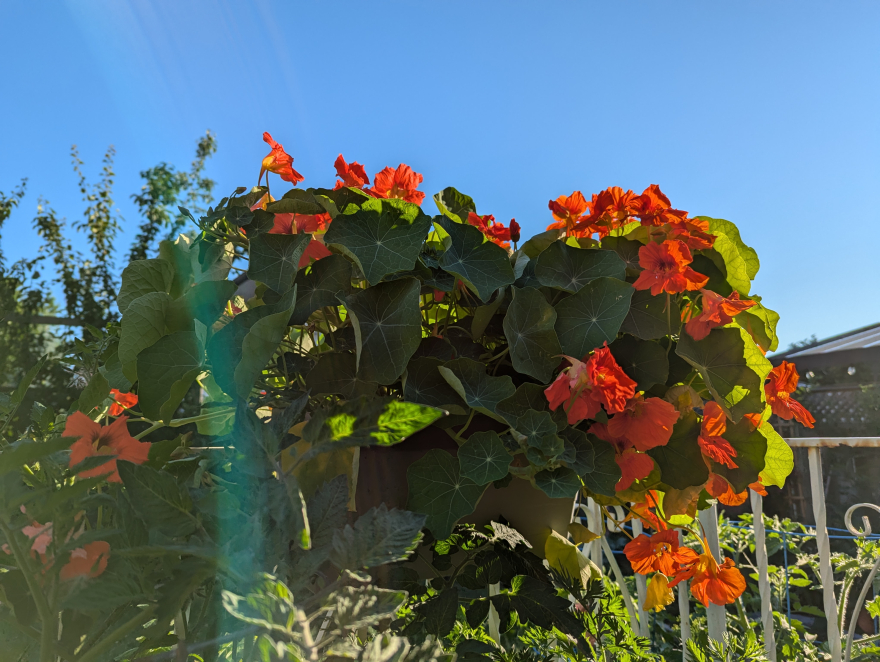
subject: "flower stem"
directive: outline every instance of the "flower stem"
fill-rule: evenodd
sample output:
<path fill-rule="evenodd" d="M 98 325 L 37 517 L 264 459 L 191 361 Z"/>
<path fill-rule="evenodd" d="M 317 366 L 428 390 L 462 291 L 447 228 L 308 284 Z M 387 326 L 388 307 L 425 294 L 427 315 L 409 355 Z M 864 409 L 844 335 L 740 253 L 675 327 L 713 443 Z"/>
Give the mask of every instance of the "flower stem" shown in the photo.
<path fill-rule="evenodd" d="M 100 642 L 90 649 L 86 654 L 79 658 L 76 662 L 98 662 L 107 651 L 117 644 L 131 632 L 144 624 L 151 619 L 156 608 L 155 606 L 150 606 L 142 611 L 134 617 L 111 632 Z"/>

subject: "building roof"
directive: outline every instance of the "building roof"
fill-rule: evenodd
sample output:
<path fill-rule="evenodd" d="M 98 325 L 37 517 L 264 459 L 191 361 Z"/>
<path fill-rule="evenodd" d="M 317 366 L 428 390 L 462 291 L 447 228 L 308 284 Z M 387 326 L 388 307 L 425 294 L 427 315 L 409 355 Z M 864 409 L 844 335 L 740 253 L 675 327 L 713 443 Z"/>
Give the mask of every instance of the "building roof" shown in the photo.
<path fill-rule="evenodd" d="M 880 363 L 880 323 L 878 323 L 821 340 L 805 347 L 788 350 L 768 357 L 775 366 L 783 360 L 795 363 L 800 371 L 861 363 Z"/>

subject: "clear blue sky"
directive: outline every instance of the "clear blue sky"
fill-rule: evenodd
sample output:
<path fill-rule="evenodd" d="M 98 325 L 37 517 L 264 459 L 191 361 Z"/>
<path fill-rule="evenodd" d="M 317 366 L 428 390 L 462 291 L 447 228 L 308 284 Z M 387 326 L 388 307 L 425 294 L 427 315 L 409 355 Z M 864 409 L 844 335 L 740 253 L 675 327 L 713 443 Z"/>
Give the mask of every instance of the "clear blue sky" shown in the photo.
<path fill-rule="evenodd" d="M 763 261 L 754 291 L 781 314 L 781 346 L 812 334 L 822 337 L 880 321 L 880 296 L 877 292 L 880 170 L 880 8 L 876 0 L 844 2 L 508 2 L 305 2 L 286 0 L 197 2 L 94 0 L 3 2 L 0 190 L 9 191 L 21 177 L 29 177 L 29 196 L 3 232 L 3 248 L 9 258 L 34 253 L 38 244 L 29 226 L 40 194 L 71 220 L 83 210 L 67 155 L 72 142 L 79 145 L 89 176 L 98 174 L 102 153 L 110 143 L 118 150 L 116 200 L 131 237 L 137 219 L 129 196 L 139 189 L 138 172 L 161 161 L 187 167 L 198 135 L 211 128 L 221 147 L 208 169 L 222 193 L 256 182 L 260 160 L 267 151 L 260 134 L 267 129 L 293 154 L 307 185 L 331 185 L 337 153 L 365 164 L 369 174 L 404 161 L 426 176 L 423 187 L 429 195 L 450 184 L 475 197 L 480 212 L 519 220 L 527 237 L 549 223 L 548 199 L 580 189 L 587 195 L 613 184 L 639 191 L 657 182 L 679 209 L 733 220 Z"/>

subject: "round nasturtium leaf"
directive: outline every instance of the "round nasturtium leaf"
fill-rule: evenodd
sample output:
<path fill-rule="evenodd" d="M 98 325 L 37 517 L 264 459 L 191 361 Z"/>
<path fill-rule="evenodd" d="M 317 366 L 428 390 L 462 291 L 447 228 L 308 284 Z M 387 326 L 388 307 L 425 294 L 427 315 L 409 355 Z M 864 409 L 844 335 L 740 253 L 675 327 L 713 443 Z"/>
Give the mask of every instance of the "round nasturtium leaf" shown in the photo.
<path fill-rule="evenodd" d="M 485 431 L 473 434 L 459 449 L 457 454 L 460 466 L 461 475 L 472 480 L 479 485 L 484 485 L 503 478 L 508 474 L 509 467 L 513 459 L 506 449 L 502 441 L 495 431 Z"/>
<path fill-rule="evenodd" d="M 555 327 L 562 349 L 563 354 L 581 359 L 594 349 L 615 338 L 630 307 L 630 301 L 634 291 L 630 284 L 613 278 L 601 277 L 593 280 L 583 287 L 578 293 L 564 299 L 555 306 L 557 317 Z"/>

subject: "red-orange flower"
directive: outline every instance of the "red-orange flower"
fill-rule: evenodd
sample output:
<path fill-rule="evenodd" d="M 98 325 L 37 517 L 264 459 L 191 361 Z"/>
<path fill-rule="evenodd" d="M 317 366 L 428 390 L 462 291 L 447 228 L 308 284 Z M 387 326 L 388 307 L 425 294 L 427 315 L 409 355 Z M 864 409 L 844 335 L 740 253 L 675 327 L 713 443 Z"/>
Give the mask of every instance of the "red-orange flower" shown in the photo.
<path fill-rule="evenodd" d="M 111 416 L 119 416 L 126 408 L 130 408 L 137 404 L 138 400 L 138 396 L 136 394 L 128 393 L 123 393 L 116 389 L 111 389 L 110 393 L 115 401 L 108 410 L 108 414 Z"/>
<path fill-rule="evenodd" d="M 756 301 L 746 300 L 740 300 L 738 292 L 734 291 L 728 299 L 710 290 L 702 289 L 702 312 L 686 322 L 685 331 L 696 340 L 701 340 L 708 335 L 711 329 L 731 323 L 735 316 L 755 305 Z"/>
<path fill-rule="evenodd" d="M 681 221 L 687 217 L 687 212 L 670 208 L 671 204 L 667 196 L 660 190 L 659 186 L 652 184 L 639 196 L 633 201 L 634 215 L 638 217 L 644 226 L 659 226 L 669 223 Z"/>
<path fill-rule="evenodd" d="M 703 288 L 708 282 L 708 277 L 697 272 L 688 266 L 693 261 L 690 250 L 685 243 L 679 240 L 668 240 L 659 244 L 651 242 L 639 249 L 639 263 L 643 270 L 633 285 L 636 290 L 650 290 L 652 295 L 658 295 L 664 291 L 671 294 Z"/>
<path fill-rule="evenodd" d="M 621 471 L 621 478 L 615 486 L 615 491 L 619 492 L 630 488 L 633 482 L 647 478 L 654 467 L 654 461 L 648 454 L 637 452 L 634 448 L 629 448 L 621 452 L 615 453 L 615 461 Z"/>
<path fill-rule="evenodd" d="M 609 420 L 608 429 L 613 436 L 626 438 L 638 451 L 646 451 L 654 447 L 666 445 L 671 437 L 673 426 L 679 417 L 679 413 L 672 404 L 659 398 L 653 397 L 645 399 L 640 395 L 632 399 L 626 406 L 624 411 L 615 415 Z"/>
<path fill-rule="evenodd" d="M 624 547 L 624 553 L 631 564 L 634 572 L 645 575 L 654 572 L 661 572 L 665 575 L 672 576 L 677 572 L 682 565 L 688 565 L 698 561 L 696 552 L 687 547 L 680 547 L 679 542 L 679 532 L 675 529 L 667 529 L 652 535 L 642 534 L 631 541 Z"/>
<path fill-rule="evenodd" d="M 65 581 L 80 578 L 94 578 L 102 574 L 106 569 L 109 557 L 110 547 L 106 541 L 94 541 L 72 551 L 70 557 L 70 561 L 60 569 L 60 578 Z"/>
<path fill-rule="evenodd" d="M 262 178 L 264 173 L 272 172 L 278 174 L 282 180 L 295 184 L 304 180 L 303 176 L 292 168 L 293 158 L 283 150 L 283 146 L 276 142 L 268 132 L 263 132 L 263 139 L 271 148 L 271 152 L 262 160 L 260 174 L 258 181 L 258 186 Z"/>
<path fill-rule="evenodd" d="M 728 441 L 721 436 L 726 430 L 726 415 L 719 405 L 714 401 L 708 401 L 704 407 L 700 434 L 698 438 L 698 443 L 704 455 L 724 466 L 733 469 L 739 466 L 731 459 L 737 456 L 737 452 Z"/>
<path fill-rule="evenodd" d="M 704 220 L 689 218 L 683 218 L 664 225 L 660 233 L 665 233 L 666 239 L 678 239 L 684 242 L 691 250 L 709 249 L 714 245 L 715 235 L 709 234 L 709 222 Z"/>
<path fill-rule="evenodd" d="M 806 427 L 813 428 L 815 420 L 811 413 L 799 402 L 790 396 L 798 387 L 799 376 L 795 364 L 784 361 L 780 365 L 775 367 L 770 373 L 764 387 L 767 402 L 771 407 L 773 413 L 785 420 L 795 419 Z"/>
<path fill-rule="evenodd" d="M 396 198 L 420 205 L 425 197 L 425 193 L 415 190 L 423 180 L 422 175 L 413 171 L 408 165 L 400 164 L 396 170 L 389 167 L 385 168 L 374 176 L 374 186 L 368 190 L 379 198 Z"/>
<path fill-rule="evenodd" d="M 609 349 L 606 341 L 602 347 L 595 350 L 586 363 L 586 371 L 589 381 L 592 386 L 591 393 L 592 398 L 603 404 L 607 413 L 619 413 L 624 411 L 627 403 L 635 394 L 636 382 L 629 377 L 617 363 Z"/>
<path fill-rule="evenodd" d="M 669 586 L 673 587 L 683 580 L 691 580 L 690 588 L 692 593 L 707 608 L 710 602 L 719 605 L 731 604 L 745 591 L 746 583 L 741 573 L 734 565 L 732 560 L 728 558 L 720 565 L 716 561 L 709 550 L 707 542 L 703 540 L 704 552 L 697 557 L 696 561 L 679 571 Z"/>
<path fill-rule="evenodd" d="M 509 225 L 510 238 L 514 243 L 518 243 L 520 239 L 521 233 L 521 229 L 520 225 L 516 222 L 515 218 L 512 218 Z"/>
<path fill-rule="evenodd" d="M 268 231 L 269 234 L 298 234 L 305 233 L 312 234 L 312 239 L 308 244 L 298 264 L 298 269 L 306 266 L 313 260 L 319 260 L 332 254 L 323 243 L 323 234 L 331 222 L 331 218 L 329 214 L 308 215 L 288 213 L 275 214 L 273 228 Z"/>
<path fill-rule="evenodd" d="M 711 472 L 705 488 L 710 496 L 719 500 L 721 504 L 733 507 L 741 505 L 748 499 L 748 491 L 745 490 L 740 493 L 736 493 L 728 481 L 724 477 Z"/>
<path fill-rule="evenodd" d="M 590 206 L 592 210 L 591 214 L 577 225 L 574 232 L 575 236 L 589 236 L 597 232 L 601 240 L 612 231 L 623 225 L 638 209 L 637 197 L 632 190 L 625 191 L 619 187 L 610 187 L 598 194 L 594 194 Z"/>
<path fill-rule="evenodd" d="M 335 189 L 346 187 L 362 188 L 370 183 L 369 178 L 366 173 L 363 165 L 357 162 L 347 163 L 340 153 L 334 164 L 338 177 L 342 180 L 336 182 Z"/>
<path fill-rule="evenodd" d="M 550 386 L 544 390 L 551 411 L 555 411 L 559 406 L 563 404 L 569 424 L 574 425 L 582 420 L 594 417 L 601 409 L 600 403 L 591 397 L 591 386 L 586 370 L 586 364 L 571 357 L 564 357 L 571 363 L 570 367 L 562 371 Z"/>
<path fill-rule="evenodd" d="M 666 530 L 667 526 L 665 522 L 657 516 L 652 509 L 656 509 L 659 502 L 659 498 L 657 492 L 653 490 L 648 490 L 644 496 L 644 501 L 634 503 L 630 506 L 631 516 L 636 517 L 641 520 L 644 525 L 659 531 Z"/>
<path fill-rule="evenodd" d="M 80 412 L 75 412 L 67 418 L 63 436 L 79 438 L 72 445 L 69 466 L 73 467 L 89 457 L 104 455 L 115 456 L 99 466 L 78 473 L 79 478 L 88 478 L 110 473 L 107 480 L 111 482 L 122 482 L 117 469 L 117 460 L 123 460 L 137 464 L 141 464 L 147 461 L 150 447 L 149 443 L 139 441 L 131 437 L 127 429 L 127 416 L 121 416 L 108 426 L 101 426 Z"/>
<path fill-rule="evenodd" d="M 503 248 L 508 248 L 511 237 L 511 228 L 506 227 L 501 223 L 496 222 L 493 215 L 479 215 L 469 211 L 467 222 L 471 225 L 478 228 L 489 240 Z M 517 231 L 519 227 L 517 223 Z"/>
<path fill-rule="evenodd" d="M 579 191 L 574 191 L 571 195 L 567 196 L 563 195 L 554 200 L 549 201 L 548 206 L 556 222 L 550 224 L 547 228 L 548 230 L 557 229 L 561 229 L 570 233 L 578 223 L 586 219 L 585 213 L 589 210 L 589 206 L 583 194 Z"/>

